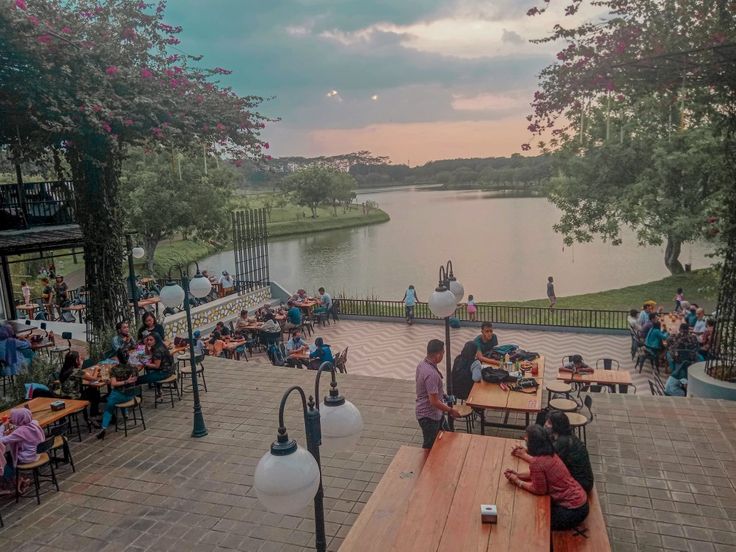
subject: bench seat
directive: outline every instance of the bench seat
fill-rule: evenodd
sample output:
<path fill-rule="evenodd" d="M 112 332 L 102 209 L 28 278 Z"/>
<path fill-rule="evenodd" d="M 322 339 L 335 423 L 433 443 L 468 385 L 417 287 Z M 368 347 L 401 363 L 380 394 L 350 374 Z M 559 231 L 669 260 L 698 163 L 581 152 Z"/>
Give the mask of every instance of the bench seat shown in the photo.
<path fill-rule="evenodd" d="M 555 552 L 609 552 L 611 549 L 606 527 L 596 489 L 594 487 L 589 496 L 589 513 L 587 517 L 580 527 L 588 530 L 585 532 L 586 538 L 578 534 L 573 530 L 552 532 L 552 550 Z"/>

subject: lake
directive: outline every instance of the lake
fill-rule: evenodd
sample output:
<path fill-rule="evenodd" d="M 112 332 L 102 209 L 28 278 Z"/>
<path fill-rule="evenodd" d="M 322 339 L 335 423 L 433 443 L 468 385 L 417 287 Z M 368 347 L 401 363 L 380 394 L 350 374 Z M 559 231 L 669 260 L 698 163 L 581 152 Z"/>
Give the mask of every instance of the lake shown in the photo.
<path fill-rule="evenodd" d="M 334 296 L 340 294 L 361 298 L 401 299 L 407 286 L 414 284 L 422 301 L 426 300 L 437 284 L 439 266 L 451 258 L 458 279 L 476 299 L 485 301 L 522 300 L 546 297 L 546 277 L 553 275 L 557 296 L 599 291 L 652 281 L 670 275 L 663 262 L 664 247 L 639 247 L 632 232 L 624 232 L 622 245 L 614 246 L 598 241 L 566 247 L 552 227 L 559 219 L 559 210 L 544 198 L 492 198 L 479 191 L 442 191 L 405 188 L 397 190 L 375 190 L 358 194 L 358 202 L 373 200 L 392 217 L 390 222 L 372 226 L 323 232 L 270 242 L 269 246 L 271 278 L 291 291 L 302 288 L 313 294 L 322 285 Z M 680 261 L 699 268 L 710 266 L 706 244 L 685 244 Z M 225 251 L 205 259 L 199 266 L 218 272 L 225 270 L 235 273 L 233 251 Z"/>

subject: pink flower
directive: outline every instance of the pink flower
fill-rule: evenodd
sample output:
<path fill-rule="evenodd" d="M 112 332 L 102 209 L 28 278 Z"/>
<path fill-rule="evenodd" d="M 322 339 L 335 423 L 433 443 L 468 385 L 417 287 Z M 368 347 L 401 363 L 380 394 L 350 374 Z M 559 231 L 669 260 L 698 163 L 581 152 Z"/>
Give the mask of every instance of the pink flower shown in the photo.
<path fill-rule="evenodd" d="M 221 67 L 215 67 L 213 70 L 214 73 L 227 75 L 232 73 L 232 71 L 230 70 L 225 69 Z"/>
<path fill-rule="evenodd" d="M 618 101 L 622 101 L 625 100 L 625 96 L 622 94 L 618 94 L 616 98 Z"/>
<path fill-rule="evenodd" d="M 61 30 L 62 33 L 66 34 L 70 34 L 72 33 L 72 29 L 69 27 L 63 27 Z"/>
<path fill-rule="evenodd" d="M 140 9 L 145 9 L 148 7 L 146 3 L 144 2 L 140 2 L 137 4 L 137 8 Z"/>
<path fill-rule="evenodd" d="M 200 94 L 197 94 L 195 97 L 195 101 L 200 104 L 204 102 L 205 98 L 204 95 Z"/>
<path fill-rule="evenodd" d="M 149 78 L 153 77 L 153 72 L 151 71 L 147 68 L 143 68 L 142 70 L 141 68 L 140 74 L 141 78 Z"/>
<path fill-rule="evenodd" d="M 179 55 L 175 54 L 167 57 L 166 60 L 167 63 L 172 63 L 178 61 L 179 57 Z"/>
<path fill-rule="evenodd" d="M 123 120 L 123 124 L 125 127 L 129 127 L 133 125 L 134 123 L 134 121 L 133 120 L 128 118 Z"/>
<path fill-rule="evenodd" d="M 530 151 L 531 149 L 531 148 L 530 144 L 526 143 L 521 145 L 521 149 L 524 151 Z"/>
<path fill-rule="evenodd" d="M 243 163 L 244 162 L 240 159 L 235 159 L 233 162 L 234 165 L 239 168 L 242 167 Z"/>
<path fill-rule="evenodd" d="M 216 129 L 219 131 L 224 131 L 226 128 L 224 124 L 218 122 L 216 125 Z"/>
<path fill-rule="evenodd" d="M 98 113 L 102 111 L 102 106 L 101 106 L 98 104 L 94 104 L 91 108 L 93 112 Z"/>
<path fill-rule="evenodd" d="M 161 128 L 156 127 L 151 130 L 151 131 L 157 138 L 161 138 L 163 134 L 163 132 Z"/>
<path fill-rule="evenodd" d="M 35 16 L 28 16 L 28 20 L 32 25 L 37 26 L 41 23 L 40 22 L 39 19 Z"/>
<path fill-rule="evenodd" d="M 180 83 L 179 79 L 173 78 L 169 80 L 169 86 L 172 88 L 176 88 Z"/>
<path fill-rule="evenodd" d="M 25 0 L 16 0 L 15 5 L 15 7 L 21 10 L 25 11 L 27 8 L 27 6 Z"/>
<path fill-rule="evenodd" d="M 103 130 L 104 130 L 109 133 L 111 133 L 112 129 L 111 125 L 107 122 L 102 122 L 101 127 L 102 125 Z"/>
<path fill-rule="evenodd" d="M 136 38 L 136 32 L 134 28 L 129 27 L 124 29 L 122 33 L 122 37 L 128 39 L 132 39 Z"/>
<path fill-rule="evenodd" d="M 272 156 L 271 155 L 267 155 L 264 157 L 266 160 L 270 160 L 268 161 L 272 160 Z"/>
<path fill-rule="evenodd" d="M 49 44 L 52 42 L 52 38 L 50 34 L 45 34 L 38 37 L 37 38 L 37 42 L 41 43 L 42 44 Z"/>
<path fill-rule="evenodd" d="M 111 66 L 113 65 L 106 67 L 106 74 L 112 76 L 116 75 L 119 71 L 118 67 L 116 66 Z"/>
<path fill-rule="evenodd" d="M 181 41 L 178 38 L 171 36 L 164 41 L 167 44 L 172 45 L 176 45 L 180 44 Z"/>
<path fill-rule="evenodd" d="M 269 149 L 270 148 L 270 144 L 267 142 L 266 141 L 263 145 L 264 150 L 265 149 Z"/>

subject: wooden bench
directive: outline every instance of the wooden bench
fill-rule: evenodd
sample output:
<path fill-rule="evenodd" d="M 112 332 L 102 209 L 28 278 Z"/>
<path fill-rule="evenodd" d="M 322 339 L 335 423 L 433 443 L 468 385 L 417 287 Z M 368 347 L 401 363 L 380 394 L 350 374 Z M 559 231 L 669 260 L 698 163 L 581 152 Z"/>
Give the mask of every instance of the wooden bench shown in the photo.
<path fill-rule="evenodd" d="M 404 515 L 409 506 L 409 498 L 416 482 L 427 458 L 429 451 L 418 447 L 401 446 L 363 510 L 340 547 L 340 551 L 344 552 L 356 549 L 379 552 L 389 549 L 394 541 Z"/>
<path fill-rule="evenodd" d="M 596 489 L 594 487 L 589 496 L 589 514 L 580 527 L 586 536 L 581 535 L 574 530 L 552 532 L 552 548 L 554 552 L 605 552 L 611 550 L 605 523 Z"/>

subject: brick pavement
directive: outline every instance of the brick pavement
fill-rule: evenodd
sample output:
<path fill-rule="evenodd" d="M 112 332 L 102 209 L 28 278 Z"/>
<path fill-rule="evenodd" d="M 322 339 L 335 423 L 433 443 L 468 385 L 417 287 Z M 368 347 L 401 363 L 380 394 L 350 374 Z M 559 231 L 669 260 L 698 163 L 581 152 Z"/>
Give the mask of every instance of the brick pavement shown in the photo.
<path fill-rule="evenodd" d="M 78 472 L 60 474 L 61 492 L 44 495 L 41 507 L 32 500 L 0 505 L 6 528 L 0 532 L 0 551 L 117 550 L 313 551 L 313 517 L 310 511 L 294 516 L 271 515 L 260 506 L 252 488 L 255 465 L 275 436 L 278 402 L 283 391 L 294 383 L 313 388 L 314 372 L 267 366 L 257 357 L 248 363 L 209 358 L 205 366 L 209 393 L 203 393 L 203 405 L 209 436 L 196 440 L 191 438 L 191 394 L 173 408 L 163 406 L 154 411 L 148 394 L 145 411 L 148 430 L 135 430 L 126 438 L 112 432 L 102 444 L 91 437 L 72 445 Z M 597 395 L 593 406 L 597 417 L 588 432 L 589 449 L 614 550 L 668 550 L 736 552 L 736 403 L 640 395 Z M 323 456 L 326 517 L 330 549 L 336 551 L 400 445 L 421 443 L 413 411 L 414 387 L 411 381 L 357 375 L 357 362 L 352 360 L 349 375 L 339 375 L 340 391 L 360 408 L 367 426 L 355 451 Z M 286 420 L 290 433 L 303 443 L 303 426 L 296 399 L 291 400 Z M 505 436 L 519 436 L 519 432 L 506 432 Z M 341 338 L 333 327 L 335 343 Z"/>

